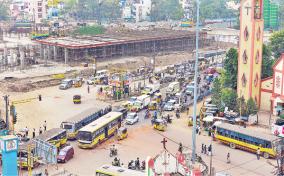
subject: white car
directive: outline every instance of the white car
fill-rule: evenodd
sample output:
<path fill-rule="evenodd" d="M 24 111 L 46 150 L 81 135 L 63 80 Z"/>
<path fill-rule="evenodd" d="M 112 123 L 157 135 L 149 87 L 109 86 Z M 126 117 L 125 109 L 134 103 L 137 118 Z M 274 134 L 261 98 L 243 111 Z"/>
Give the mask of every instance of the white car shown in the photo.
<path fill-rule="evenodd" d="M 138 117 L 137 113 L 133 112 L 135 113 L 131 113 L 127 114 L 126 120 L 126 124 L 132 125 L 138 122 L 139 121 L 139 117 Z"/>
<path fill-rule="evenodd" d="M 88 86 L 89 85 L 93 85 L 94 83 L 94 77 L 90 77 L 87 81 Z"/>

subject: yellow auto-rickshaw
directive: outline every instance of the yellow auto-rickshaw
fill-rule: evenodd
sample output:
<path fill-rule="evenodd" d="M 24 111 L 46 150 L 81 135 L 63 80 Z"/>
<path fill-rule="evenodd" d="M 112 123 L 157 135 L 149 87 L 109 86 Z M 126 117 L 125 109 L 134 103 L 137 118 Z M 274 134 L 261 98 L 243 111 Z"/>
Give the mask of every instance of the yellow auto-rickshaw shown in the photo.
<path fill-rule="evenodd" d="M 83 82 L 82 79 L 78 78 L 74 80 L 74 87 L 79 88 L 77 87 L 82 87 Z"/>
<path fill-rule="evenodd" d="M 149 110 L 157 110 L 157 102 L 155 101 L 151 101 L 148 107 Z"/>
<path fill-rule="evenodd" d="M 79 95 L 74 95 L 73 98 L 73 103 L 76 104 L 81 104 L 81 96 Z"/>
<path fill-rule="evenodd" d="M 166 122 L 164 120 L 160 119 L 156 119 L 154 122 L 154 129 L 156 129 L 160 131 L 165 131 L 166 129 Z"/>
<path fill-rule="evenodd" d="M 155 93 L 154 98 L 154 100 L 158 103 L 160 103 L 162 99 L 162 94 L 160 93 Z"/>
<path fill-rule="evenodd" d="M 191 117 L 189 117 L 188 126 L 193 126 L 193 118 Z"/>
<path fill-rule="evenodd" d="M 122 140 L 126 138 L 127 138 L 128 134 L 127 128 L 125 127 L 120 127 L 117 131 L 117 140 Z"/>

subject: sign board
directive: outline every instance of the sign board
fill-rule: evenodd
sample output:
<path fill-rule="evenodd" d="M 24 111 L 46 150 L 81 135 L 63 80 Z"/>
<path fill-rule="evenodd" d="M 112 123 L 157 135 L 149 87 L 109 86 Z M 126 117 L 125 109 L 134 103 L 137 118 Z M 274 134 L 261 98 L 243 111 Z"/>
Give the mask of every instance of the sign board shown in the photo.
<path fill-rule="evenodd" d="M 42 162 L 48 164 L 56 164 L 57 162 L 57 147 L 49 143 L 39 139 L 33 139 L 33 141 L 35 144 L 35 156 L 41 158 Z"/>

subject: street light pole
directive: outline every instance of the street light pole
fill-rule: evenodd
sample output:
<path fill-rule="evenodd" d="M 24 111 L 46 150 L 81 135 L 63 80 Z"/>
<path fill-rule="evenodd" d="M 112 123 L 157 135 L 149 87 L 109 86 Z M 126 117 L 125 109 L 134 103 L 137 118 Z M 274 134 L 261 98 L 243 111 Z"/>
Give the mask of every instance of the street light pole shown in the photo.
<path fill-rule="evenodd" d="M 195 67 L 194 85 L 194 99 L 193 116 L 193 120 L 192 137 L 192 160 L 193 164 L 195 164 L 196 156 L 196 121 L 197 103 L 197 87 L 198 69 L 198 61 L 199 53 L 198 55 L 199 43 L 199 11 L 200 1 L 198 0 L 196 0 L 197 6 L 197 12 L 196 29 L 196 50 Z"/>
<path fill-rule="evenodd" d="M 8 104 L 9 99 L 8 101 L 9 96 L 8 95 L 4 95 L 6 96 L 3 96 L 5 103 L 5 107 L 6 113 L 5 111 L 6 115 L 6 124 L 8 131 L 9 129 L 9 124 L 10 126 L 9 122 L 10 124 L 9 120 L 9 117 L 8 110 L 9 112 L 8 107 L 9 102 Z"/>

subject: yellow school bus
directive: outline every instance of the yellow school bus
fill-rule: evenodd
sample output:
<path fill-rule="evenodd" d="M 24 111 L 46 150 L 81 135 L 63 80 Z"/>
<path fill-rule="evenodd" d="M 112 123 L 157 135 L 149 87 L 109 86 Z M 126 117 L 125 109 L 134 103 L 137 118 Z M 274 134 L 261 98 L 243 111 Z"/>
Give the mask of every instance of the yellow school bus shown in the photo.
<path fill-rule="evenodd" d="M 85 149 L 88 148 L 94 148 L 95 146 L 113 136 L 117 130 L 121 125 L 121 122 L 123 118 L 123 114 L 120 112 L 110 112 L 84 127 L 79 130 L 77 138 L 78 140 L 78 146 Z"/>
<path fill-rule="evenodd" d="M 276 150 L 275 146 L 277 142 L 278 142 L 283 139 L 276 136 L 271 135 L 263 133 L 239 126 L 225 123 L 221 123 L 216 125 L 215 133 L 214 138 L 215 139 L 222 142 L 223 143 L 228 145 L 232 148 L 234 149 L 236 148 L 244 150 L 255 153 L 258 149 L 259 148 L 261 153 L 264 158 L 269 158 L 269 157 L 273 158 L 276 157 Z"/>

